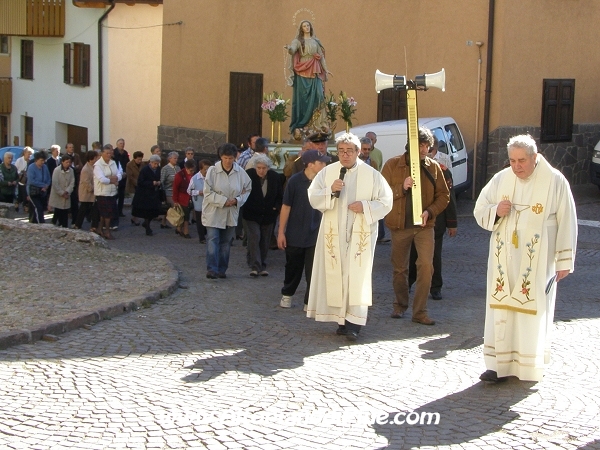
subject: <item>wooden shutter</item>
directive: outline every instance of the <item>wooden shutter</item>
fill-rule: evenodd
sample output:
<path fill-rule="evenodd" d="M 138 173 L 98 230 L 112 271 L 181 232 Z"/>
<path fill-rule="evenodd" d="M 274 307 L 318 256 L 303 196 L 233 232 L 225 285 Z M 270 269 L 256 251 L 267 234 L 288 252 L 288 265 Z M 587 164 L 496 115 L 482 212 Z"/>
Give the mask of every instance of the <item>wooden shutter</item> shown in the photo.
<path fill-rule="evenodd" d="M 65 43 L 63 47 L 63 65 L 64 63 L 63 70 L 63 82 L 66 84 L 71 84 L 71 43 Z"/>
<path fill-rule="evenodd" d="M 247 142 L 247 135 L 255 133 L 262 133 L 262 111 L 260 107 L 263 99 L 263 74 L 230 72 L 230 79 L 228 141 L 239 147 L 243 143 Z M 282 129 L 282 137 L 288 135 L 288 132 Z"/>
<path fill-rule="evenodd" d="M 543 79 L 543 86 L 542 112 L 540 141 L 547 142 L 572 141 L 572 136 L 574 100 L 575 79 Z"/>
<path fill-rule="evenodd" d="M 33 40 L 21 40 L 21 79 L 33 79 Z"/>
<path fill-rule="evenodd" d="M 83 44 L 82 47 L 81 82 L 82 86 L 90 86 L 90 45 Z"/>

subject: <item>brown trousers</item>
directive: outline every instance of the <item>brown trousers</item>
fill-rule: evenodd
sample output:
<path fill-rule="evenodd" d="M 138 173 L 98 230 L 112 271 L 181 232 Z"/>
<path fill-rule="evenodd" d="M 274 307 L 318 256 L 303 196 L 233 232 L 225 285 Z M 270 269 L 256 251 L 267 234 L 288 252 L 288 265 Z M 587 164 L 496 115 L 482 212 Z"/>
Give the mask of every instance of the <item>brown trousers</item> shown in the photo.
<path fill-rule="evenodd" d="M 411 245 L 414 241 L 418 256 L 416 261 L 417 271 L 416 287 L 413 304 L 413 318 L 420 319 L 427 317 L 427 301 L 430 289 L 433 271 L 434 237 L 434 229 L 417 227 L 403 230 L 391 230 L 392 246 L 392 253 L 391 258 L 393 269 L 393 285 L 395 296 L 395 300 L 393 305 L 395 313 L 403 313 L 408 309 L 409 301 L 409 287 L 408 280 Z"/>

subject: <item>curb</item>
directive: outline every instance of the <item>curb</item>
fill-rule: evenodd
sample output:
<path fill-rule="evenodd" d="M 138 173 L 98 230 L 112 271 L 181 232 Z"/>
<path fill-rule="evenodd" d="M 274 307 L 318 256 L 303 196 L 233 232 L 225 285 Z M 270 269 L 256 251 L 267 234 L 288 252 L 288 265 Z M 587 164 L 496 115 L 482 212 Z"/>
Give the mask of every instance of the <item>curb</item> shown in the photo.
<path fill-rule="evenodd" d="M 77 315 L 72 316 L 64 320 L 45 324 L 30 330 L 16 330 L 0 334 L 0 350 L 22 344 L 32 344 L 40 340 L 47 335 L 55 335 L 63 334 L 70 331 L 127 313 L 156 302 L 161 299 L 169 296 L 179 287 L 179 272 L 172 263 L 166 258 L 162 257 L 170 267 L 170 273 L 168 281 L 154 290 L 144 294 L 98 310 Z"/>

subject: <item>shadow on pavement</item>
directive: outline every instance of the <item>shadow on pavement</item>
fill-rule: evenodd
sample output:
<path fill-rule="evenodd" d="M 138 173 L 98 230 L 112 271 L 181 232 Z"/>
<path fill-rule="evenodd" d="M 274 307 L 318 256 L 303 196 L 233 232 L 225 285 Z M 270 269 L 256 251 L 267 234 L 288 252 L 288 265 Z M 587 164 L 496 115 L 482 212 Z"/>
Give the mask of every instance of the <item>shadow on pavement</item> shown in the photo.
<path fill-rule="evenodd" d="M 411 423 L 418 421 L 415 425 L 387 423 L 383 425 L 373 424 L 376 433 L 386 438 L 389 443 L 385 448 L 396 448 L 401 449 L 413 447 L 462 444 L 496 432 L 519 417 L 518 413 L 511 411 L 511 407 L 519 403 L 534 392 L 531 388 L 535 383 L 529 382 L 520 382 L 512 377 L 508 382 L 496 385 L 480 382 L 462 391 L 447 396 L 426 404 L 411 412 L 407 411 L 389 411 L 390 422 L 399 412 L 398 420 L 406 419 Z M 432 413 L 439 413 L 439 423 L 435 425 L 435 418 Z M 489 395 L 489 389 L 495 390 L 495 395 Z"/>

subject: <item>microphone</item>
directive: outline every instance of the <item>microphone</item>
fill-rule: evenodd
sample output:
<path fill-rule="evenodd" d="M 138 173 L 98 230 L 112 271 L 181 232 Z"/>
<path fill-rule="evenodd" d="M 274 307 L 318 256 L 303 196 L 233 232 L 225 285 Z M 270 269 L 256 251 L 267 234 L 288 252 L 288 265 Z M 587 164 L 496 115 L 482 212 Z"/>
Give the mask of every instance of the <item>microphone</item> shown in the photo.
<path fill-rule="evenodd" d="M 340 172 L 339 179 L 342 180 L 343 180 L 347 171 L 347 168 L 345 167 L 341 167 Z M 332 194 L 335 198 L 339 198 L 341 190 L 336 192 Z"/>

